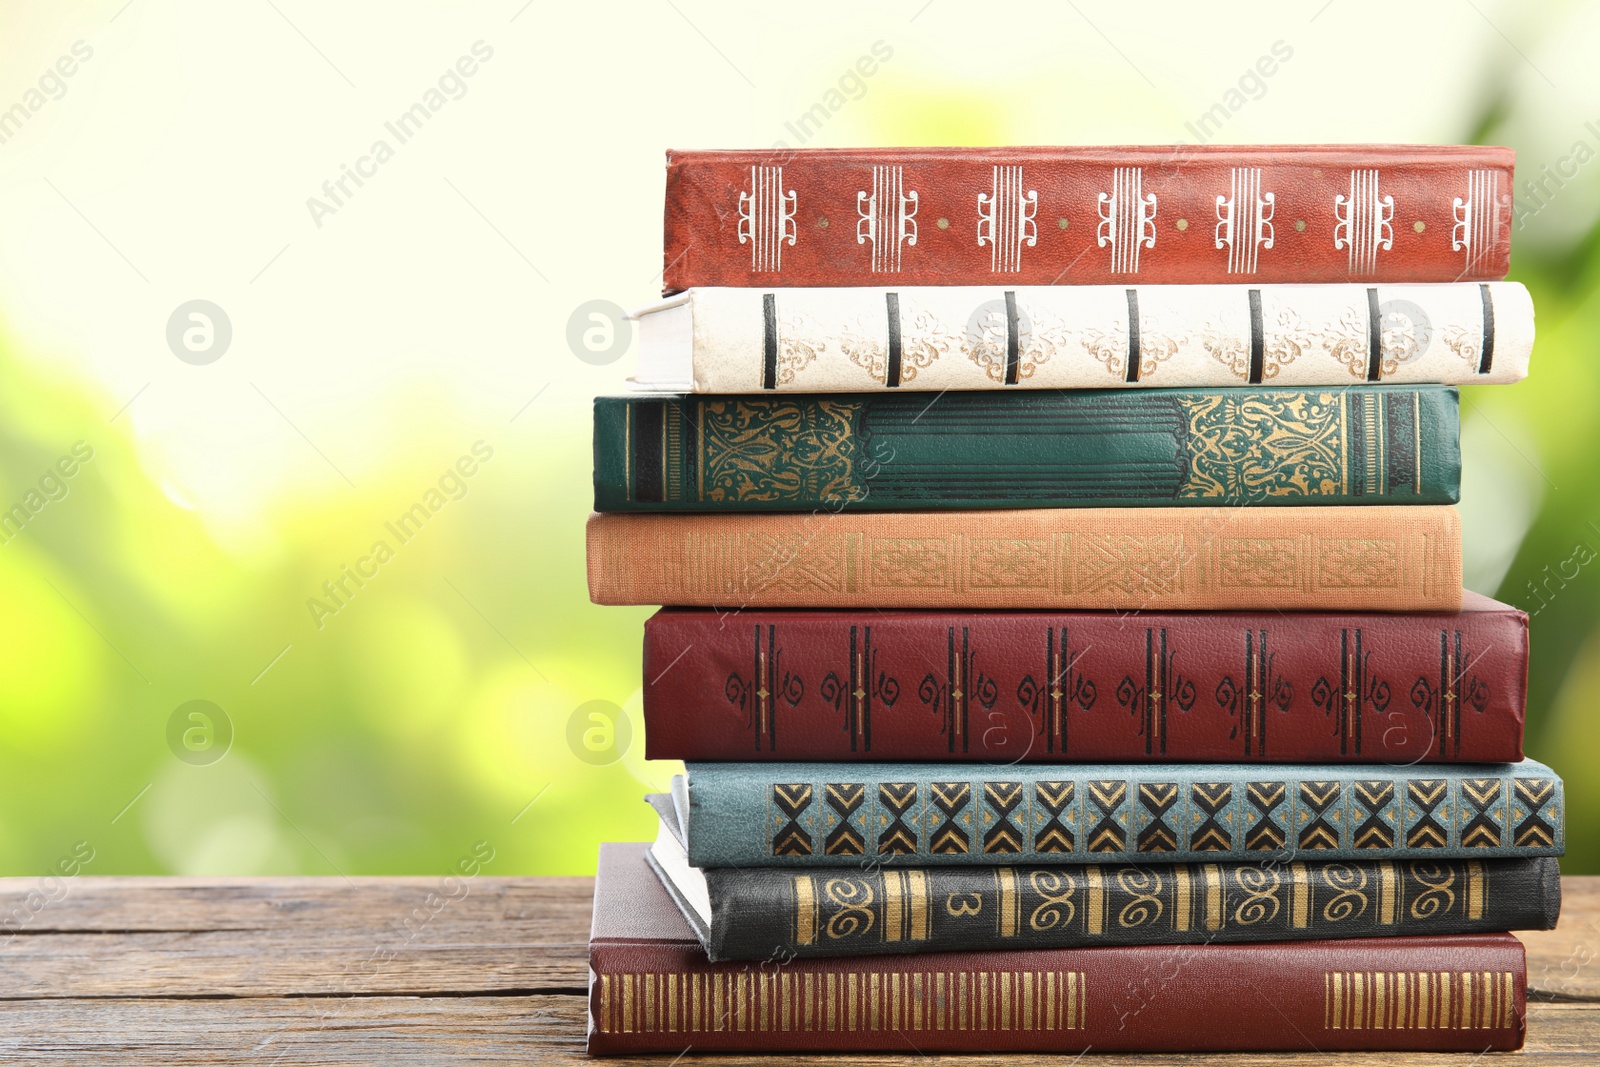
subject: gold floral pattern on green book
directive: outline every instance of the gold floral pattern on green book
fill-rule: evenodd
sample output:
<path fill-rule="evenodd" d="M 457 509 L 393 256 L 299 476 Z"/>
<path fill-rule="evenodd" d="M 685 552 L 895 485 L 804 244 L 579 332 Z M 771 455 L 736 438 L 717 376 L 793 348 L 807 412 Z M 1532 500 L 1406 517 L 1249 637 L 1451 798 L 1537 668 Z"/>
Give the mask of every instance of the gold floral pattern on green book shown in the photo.
<path fill-rule="evenodd" d="M 860 402 L 820 399 L 802 401 L 762 400 L 759 404 L 736 401 L 709 401 L 702 406 L 703 499 L 710 501 L 841 503 L 860 500 L 867 494 L 857 475 L 858 443 L 855 431 L 863 406 Z"/>
<path fill-rule="evenodd" d="M 1348 493 L 1347 409 L 1342 392 L 1299 392 L 1190 395 L 1177 398 L 1188 419 L 1189 473 L 1179 495 L 1186 498 L 1217 499 L 1336 496 Z"/>

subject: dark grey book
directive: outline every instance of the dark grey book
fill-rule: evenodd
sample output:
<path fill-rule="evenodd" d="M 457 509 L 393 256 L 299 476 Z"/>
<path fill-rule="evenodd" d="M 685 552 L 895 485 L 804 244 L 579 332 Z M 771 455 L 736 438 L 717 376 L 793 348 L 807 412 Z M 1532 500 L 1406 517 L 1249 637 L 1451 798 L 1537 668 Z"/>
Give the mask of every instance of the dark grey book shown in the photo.
<path fill-rule="evenodd" d="M 1133 864 L 914 866 L 892 863 L 892 857 L 864 857 L 857 867 L 699 869 L 689 864 L 675 798 L 660 793 L 647 798 L 661 816 L 661 831 L 646 858 L 714 961 L 942 952 L 1086 947 L 1096 945 L 1187 944 L 1456 934 L 1554 928 L 1561 904 L 1558 860 L 1552 857 L 1480 860 L 1351 860 Z"/>

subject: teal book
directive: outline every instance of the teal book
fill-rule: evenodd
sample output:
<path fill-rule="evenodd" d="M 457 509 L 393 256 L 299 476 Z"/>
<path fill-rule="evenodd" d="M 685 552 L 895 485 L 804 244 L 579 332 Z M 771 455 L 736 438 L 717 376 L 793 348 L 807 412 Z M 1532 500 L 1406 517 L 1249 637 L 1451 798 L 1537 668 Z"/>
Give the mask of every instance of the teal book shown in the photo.
<path fill-rule="evenodd" d="M 690 864 L 702 868 L 761 866 L 863 866 L 891 860 L 908 865 L 1330 859 L 1482 859 L 1561 855 L 1564 851 L 1562 782 L 1551 769 L 1530 759 L 1511 764 L 1327 765 L 1131 764 L 1039 765 L 836 763 L 689 763 L 673 791 Z"/>
<path fill-rule="evenodd" d="M 597 398 L 594 411 L 594 482 L 596 511 L 720 511 L 897 510 L 1239 505 L 1447 504 L 1459 499 L 1459 397 L 1452 387 L 1376 385 L 1339 388 L 1237 388 L 842 394 L 787 396 L 653 396 Z"/>

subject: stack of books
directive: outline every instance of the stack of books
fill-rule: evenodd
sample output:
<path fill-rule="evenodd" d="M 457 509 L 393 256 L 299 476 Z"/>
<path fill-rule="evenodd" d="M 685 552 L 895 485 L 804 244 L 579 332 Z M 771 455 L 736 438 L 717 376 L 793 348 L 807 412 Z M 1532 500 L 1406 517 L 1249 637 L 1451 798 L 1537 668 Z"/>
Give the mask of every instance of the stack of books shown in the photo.
<path fill-rule="evenodd" d="M 1507 282 L 1513 155 L 1499 147 L 1264 147 L 690 152 L 668 157 L 664 302 L 641 312 L 636 395 L 595 402 L 595 508 L 588 530 L 589 588 L 596 604 L 668 604 L 645 625 L 643 668 L 647 756 L 687 761 L 669 794 L 650 797 L 662 826 L 654 844 L 602 846 L 594 907 L 589 1049 L 594 1052 L 1516 1049 L 1524 1038 L 1526 959 L 1511 930 L 1551 928 L 1559 910 L 1563 786 L 1553 770 L 1523 757 L 1527 616 L 1461 588 L 1459 385 L 1521 380 L 1533 345 L 1533 311 L 1525 288 Z"/>

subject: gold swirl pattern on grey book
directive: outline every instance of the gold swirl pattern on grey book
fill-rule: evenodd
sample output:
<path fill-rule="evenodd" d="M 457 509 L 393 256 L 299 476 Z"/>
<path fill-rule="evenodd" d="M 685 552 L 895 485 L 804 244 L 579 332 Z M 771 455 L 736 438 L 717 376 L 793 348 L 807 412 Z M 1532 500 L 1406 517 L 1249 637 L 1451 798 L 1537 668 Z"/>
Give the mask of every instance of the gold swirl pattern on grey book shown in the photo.
<path fill-rule="evenodd" d="M 986 938 L 1033 940 L 1050 933 L 1115 943 L 1123 931 L 1202 940 L 1207 934 L 1255 929 L 1267 940 L 1275 933 L 1341 937 L 1372 933 L 1424 932 L 1428 925 L 1453 930 L 1485 918 L 1490 879 L 1480 861 L 1417 861 L 1368 863 L 1178 864 L 1143 867 L 1106 865 L 1036 868 L 994 867 L 992 886 L 943 892 L 937 873 L 918 869 L 798 873 L 791 877 L 794 943 L 803 947 L 863 942 L 914 945 L 932 939 L 938 930 L 981 929 Z"/>

